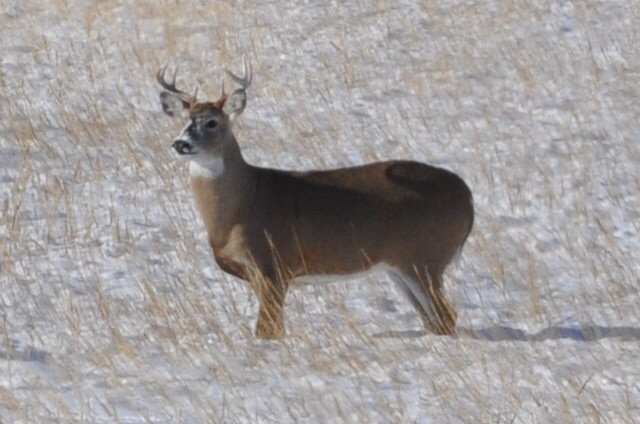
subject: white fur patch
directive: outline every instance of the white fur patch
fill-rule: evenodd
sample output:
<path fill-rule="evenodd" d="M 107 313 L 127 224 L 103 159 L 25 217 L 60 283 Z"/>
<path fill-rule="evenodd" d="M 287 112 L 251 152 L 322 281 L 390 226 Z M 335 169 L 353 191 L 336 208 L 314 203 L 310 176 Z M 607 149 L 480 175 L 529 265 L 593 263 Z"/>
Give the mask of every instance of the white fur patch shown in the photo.
<path fill-rule="evenodd" d="M 224 162 L 222 158 L 218 158 L 214 157 L 207 160 L 197 159 L 193 159 L 190 161 L 189 168 L 190 176 L 193 178 L 199 177 L 200 178 L 211 179 L 215 179 L 219 177 L 224 171 Z"/>
<path fill-rule="evenodd" d="M 307 275 L 302 275 L 294 279 L 296 285 L 308 285 L 323 284 L 328 282 L 345 281 L 362 278 L 369 275 L 382 272 L 386 272 L 396 269 L 383 262 L 377 264 L 366 270 L 359 272 L 350 274 L 338 275 L 325 274 Z"/>

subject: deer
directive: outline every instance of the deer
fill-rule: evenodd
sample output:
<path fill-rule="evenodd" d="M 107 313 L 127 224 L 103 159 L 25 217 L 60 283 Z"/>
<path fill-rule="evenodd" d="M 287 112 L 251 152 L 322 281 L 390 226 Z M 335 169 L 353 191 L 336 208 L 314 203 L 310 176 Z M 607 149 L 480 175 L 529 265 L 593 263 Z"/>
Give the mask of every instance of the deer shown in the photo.
<path fill-rule="evenodd" d="M 472 229 L 474 214 L 472 194 L 465 182 L 453 172 L 416 161 L 394 160 L 329 170 L 291 171 L 254 166 L 245 161 L 233 130 L 247 103 L 247 91 L 252 81 L 252 68 L 244 56 L 243 75 L 239 76 L 225 68 L 226 73 L 238 87 L 229 97 L 225 92 L 223 77 L 220 97 L 214 101 L 196 101 L 197 92 L 189 94 L 176 88 L 177 68 L 170 83 L 166 78 L 167 64 L 158 71 L 157 80 L 161 87 L 160 100 L 164 112 L 171 117 L 182 117 L 187 124 L 171 144 L 178 156 L 188 159 L 191 188 L 216 262 L 223 271 L 248 282 L 260 301 L 254 335 L 260 339 L 282 339 L 285 334 L 283 312 L 287 290 L 296 282 L 333 280 L 382 271 L 401 289 L 422 320 L 427 334 L 455 335 L 457 313 L 443 291 L 443 274 L 446 267 L 461 250 Z"/>

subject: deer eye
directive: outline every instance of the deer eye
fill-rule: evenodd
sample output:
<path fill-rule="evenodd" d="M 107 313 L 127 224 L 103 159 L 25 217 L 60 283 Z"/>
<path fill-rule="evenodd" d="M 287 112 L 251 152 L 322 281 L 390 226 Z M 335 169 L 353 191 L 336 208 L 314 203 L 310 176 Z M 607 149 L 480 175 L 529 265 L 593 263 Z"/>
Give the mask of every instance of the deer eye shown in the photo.
<path fill-rule="evenodd" d="M 211 129 L 216 128 L 218 124 L 216 120 L 212 119 L 212 120 L 207 121 L 205 125 L 206 128 Z"/>

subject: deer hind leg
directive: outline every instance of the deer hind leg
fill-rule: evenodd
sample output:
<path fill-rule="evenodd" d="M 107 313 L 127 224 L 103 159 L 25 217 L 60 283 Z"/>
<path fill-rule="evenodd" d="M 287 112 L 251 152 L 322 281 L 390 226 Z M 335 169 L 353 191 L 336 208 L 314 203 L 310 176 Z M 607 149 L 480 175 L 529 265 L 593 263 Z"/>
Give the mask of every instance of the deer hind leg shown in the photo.
<path fill-rule="evenodd" d="M 457 315 L 453 307 L 449 302 L 442 291 L 442 274 L 433 272 L 420 272 L 415 268 L 406 267 L 403 269 L 396 269 L 391 272 L 392 279 L 397 283 L 419 314 L 426 329 L 430 332 L 440 335 L 449 335 L 454 333 L 457 317 Z"/>
<path fill-rule="evenodd" d="M 276 278 L 259 278 L 260 281 L 256 283 L 255 289 L 260 303 L 255 332 L 256 337 L 263 339 L 281 339 L 284 335 L 284 328 L 283 311 L 285 298 L 289 283 L 280 281 Z"/>

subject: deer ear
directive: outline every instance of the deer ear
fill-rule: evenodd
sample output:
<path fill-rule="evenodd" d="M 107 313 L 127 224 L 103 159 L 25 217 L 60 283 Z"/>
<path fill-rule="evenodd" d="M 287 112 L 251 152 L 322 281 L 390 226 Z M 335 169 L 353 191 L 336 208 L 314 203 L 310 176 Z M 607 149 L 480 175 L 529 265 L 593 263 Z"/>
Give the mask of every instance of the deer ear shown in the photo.
<path fill-rule="evenodd" d="M 169 116 L 174 117 L 183 117 L 187 115 L 190 104 L 181 99 L 180 97 L 172 93 L 167 91 L 162 91 L 159 96 L 163 111 Z"/>
<path fill-rule="evenodd" d="M 247 61 L 246 56 L 243 56 L 243 76 L 241 77 L 233 73 L 229 70 L 225 69 L 228 76 L 236 83 L 241 86 L 231 94 L 225 106 L 225 111 L 229 116 L 229 120 L 233 123 L 244 110 L 247 102 L 246 90 L 252 82 L 252 71 L 250 62 Z"/>
<path fill-rule="evenodd" d="M 246 91 L 243 89 L 236 89 L 229 97 L 225 103 L 224 107 L 225 111 L 229 116 L 230 121 L 234 121 L 244 110 L 246 105 L 247 100 Z"/>

